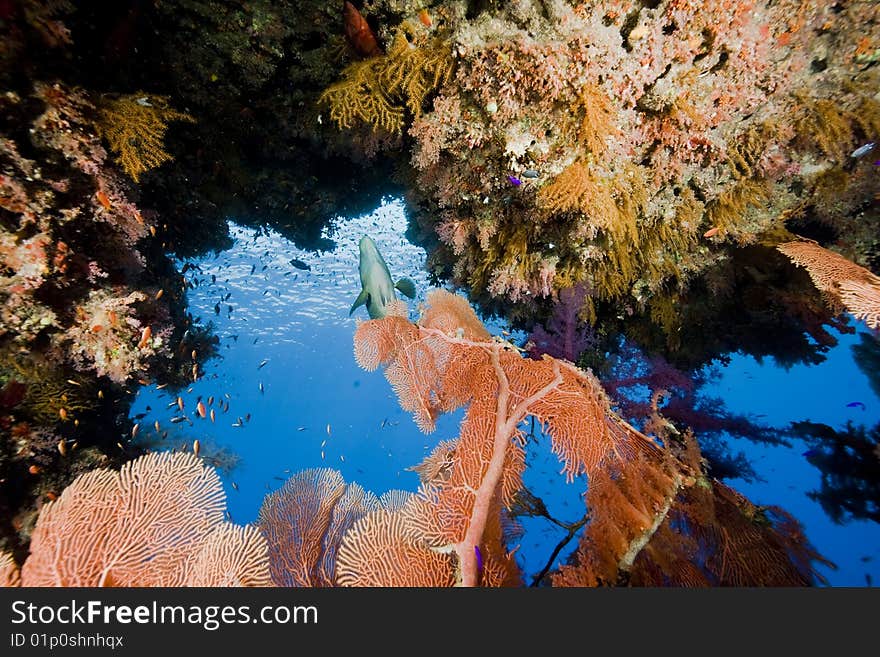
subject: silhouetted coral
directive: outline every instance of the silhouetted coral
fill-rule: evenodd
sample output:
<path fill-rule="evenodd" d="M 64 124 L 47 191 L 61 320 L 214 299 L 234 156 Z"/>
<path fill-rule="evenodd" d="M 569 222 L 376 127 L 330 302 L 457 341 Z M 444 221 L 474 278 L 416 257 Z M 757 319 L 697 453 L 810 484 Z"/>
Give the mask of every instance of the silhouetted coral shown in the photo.
<path fill-rule="evenodd" d="M 806 441 L 809 449 L 804 452 L 805 459 L 821 472 L 821 488 L 817 491 L 809 491 L 807 495 L 818 502 L 833 521 L 840 524 L 854 520 L 870 520 L 880 523 L 880 423 L 869 429 L 858 425 L 849 420 L 844 427 L 836 430 L 825 424 L 807 421 L 793 422 L 790 428 L 791 434 Z"/>

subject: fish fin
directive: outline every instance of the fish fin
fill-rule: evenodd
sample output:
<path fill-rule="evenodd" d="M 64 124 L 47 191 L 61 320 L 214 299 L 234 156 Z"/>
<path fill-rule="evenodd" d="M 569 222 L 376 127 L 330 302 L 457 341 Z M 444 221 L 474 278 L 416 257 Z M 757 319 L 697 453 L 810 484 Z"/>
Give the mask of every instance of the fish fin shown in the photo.
<path fill-rule="evenodd" d="M 414 282 L 408 278 L 401 278 L 395 283 L 395 288 L 410 299 L 414 299 L 416 295 L 416 290 Z"/>
<path fill-rule="evenodd" d="M 362 289 L 352 306 L 348 315 L 351 316 L 355 309 L 362 305 L 367 304 L 369 300 L 369 294 L 366 289 Z"/>

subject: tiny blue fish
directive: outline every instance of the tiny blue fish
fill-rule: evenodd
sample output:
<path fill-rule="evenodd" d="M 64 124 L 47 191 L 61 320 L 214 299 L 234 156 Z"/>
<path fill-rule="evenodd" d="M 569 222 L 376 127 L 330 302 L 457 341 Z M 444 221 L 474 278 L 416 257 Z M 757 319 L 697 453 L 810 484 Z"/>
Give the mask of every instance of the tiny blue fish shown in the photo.
<path fill-rule="evenodd" d="M 522 174 L 524 177 L 533 179 L 538 178 L 540 174 L 537 170 L 533 169 L 526 169 Z"/>
<path fill-rule="evenodd" d="M 876 142 L 869 142 L 854 150 L 851 154 L 851 158 L 857 158 L 867 154 L 874 148 Z"/>
<path fill-rule="evenodd" d="M 866 408 L 865 404 L 859 401 L 856 401 L 846 404 L 847 407 L 855 408 L 858 407 L 862 410 L 864 411 Z"/>
<path fill-rule="evenodd" d="M 474 548 L 477 564 L 478 572 L 482 572 L 483 566 L 483 562 L 481 554 L 479 547 L 475 544 Z"/>
<path fill-rule="evenodd" d="M 507 177 L 511 184 L 515 186 L 520 186 L 523 182 L 518 178 L 514 176 L 508 175 Z"/>

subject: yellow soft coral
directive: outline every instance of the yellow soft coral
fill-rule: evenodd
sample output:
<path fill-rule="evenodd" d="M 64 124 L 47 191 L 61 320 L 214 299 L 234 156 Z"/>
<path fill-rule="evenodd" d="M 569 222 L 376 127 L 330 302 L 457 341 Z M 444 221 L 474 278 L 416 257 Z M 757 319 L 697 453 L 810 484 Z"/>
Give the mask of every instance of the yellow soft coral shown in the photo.
<path fill-rule="evenodd" d="M 104 98 L 98 104 L 98 113 L 96 127 L 100 135 L 106 139 L 116 156 L 117 161 L 134 181 L 138 182 L 141 174 L 174 158 L 164 148 L 163 142 L 168 123 L 172 121 L 196 122 L 191 115 L 171 109 L 166 97 L 137 93 L 116 98 Z"/>
<path fill-rule="evenodd" d="M 350 128 L 359 123 L 366 123 L 374 129 L 396 134 L 402 133 L 406 110 L 415 117 L 420 115 L 428 95 L 441 87 L 451 78 L 454 64 L 450 44 L 440 39 L 419 43 L 418 38 L 414 42 L 409 39 L 410 28 L 402 26 L 396 33 L 391 46 L 386 54 L 350 64 L 344 71 L 342 80 L 327 88 L 320 97 L 319 102 L 330 106 L 330 118 L 341 128 Z"/>

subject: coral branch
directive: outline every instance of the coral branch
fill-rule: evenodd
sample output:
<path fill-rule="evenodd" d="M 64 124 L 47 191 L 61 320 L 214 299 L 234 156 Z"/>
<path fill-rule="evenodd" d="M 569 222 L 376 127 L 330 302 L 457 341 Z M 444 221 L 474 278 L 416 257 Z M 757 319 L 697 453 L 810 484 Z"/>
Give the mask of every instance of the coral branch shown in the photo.
<path fill-rule="evenodd" d="M 776 248 L 788 257 L 793 263 L 806 269 L 815 285 L 826 297 L 831 305 L 836 308 L 844 307 L 855 317 L 865 321 L 871 329 L 880 329 L 880 277 L 840 255 L 811 242 L 801 241 L 781 244 Z"/>
<path fill-rule="evenodd" d="M 514 580 L 511 556 L 504 551 L 500 517 L 502 508 L 512 506 L 522 485 L 521 475 L 526 466 L 520 425 L 529 415 L 536 417 L 551 435 L 552 449 L 564 463 L 563 471 L 569 480 L 581 473 L 596 474 L 613 463 L 640 453 L 656 460 L 661 453 L 649 439 L 612 414 L 608 402 L 597 381 L 571 364 L 545 356 L 540 362 L 524 358 L 508 343 L 490 338 L 468 305 L 446 291 L 432 290 L 419 323 L 407 330 L 405 319 L 392 317 L 361 323 L 355 335 L 356 353 L 362 366 L 386 365 L 386 374 L 405 408 L 413 411 L 420 427 L 426 430 L 423 406 L 429 404 L 432 428 L 434 414 L 468 405 L 457 446 L 442 448 L 443 468 L 426 466 L 425 471 L 443 475 L 426 481 L 418 497 L 399 512 L 433 550 L 455 550 L 458 582 L 466 586 Z"/>

